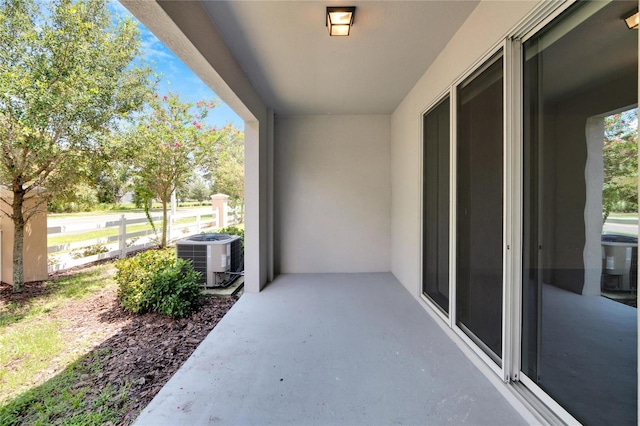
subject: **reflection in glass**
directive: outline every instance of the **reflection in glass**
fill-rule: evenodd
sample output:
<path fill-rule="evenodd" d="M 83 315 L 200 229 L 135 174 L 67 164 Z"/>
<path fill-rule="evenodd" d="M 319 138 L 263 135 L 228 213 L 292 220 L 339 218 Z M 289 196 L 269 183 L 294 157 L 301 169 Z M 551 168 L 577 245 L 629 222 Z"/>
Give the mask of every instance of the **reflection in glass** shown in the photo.
<path fill-rule="evenodd" d="M 457 325 L 462 329 L 499 364 L 502 357 L 503 247 L 502 229 L 503 217 L 503 60 L 501 55 L 491 60 L 475 74 L 458 87 L 457 140 L 457 195 L 456 230 L 457 234 L 456 259 L 456 295 Z"/>
<path fill-rule="evenodd" d="M 450 102 L 448 97 L 424 116 L 423 184 L 423 292 L 445 312 L 449 312 L 449 171 L 450 123 L 449 114 Z"/>
<path fill-rule="evenodd" d="M 637 308 L 600 296 L 608 268 L 604 249 L 610 237 L 603 235 L 603 189 L 605 168 L 603 164 L 605 117 L 637 105 L 638 31 L 629 31 L 619 17 L 637 6 L 637 2 L 580 2 L 524 44 L 524 190 L 522 371 L 577 419 L 584 424 L 637 425 Z M 621 298 L 635 294 L 637 282 L 624 289 L 619 287 L 616 294 Z"/>

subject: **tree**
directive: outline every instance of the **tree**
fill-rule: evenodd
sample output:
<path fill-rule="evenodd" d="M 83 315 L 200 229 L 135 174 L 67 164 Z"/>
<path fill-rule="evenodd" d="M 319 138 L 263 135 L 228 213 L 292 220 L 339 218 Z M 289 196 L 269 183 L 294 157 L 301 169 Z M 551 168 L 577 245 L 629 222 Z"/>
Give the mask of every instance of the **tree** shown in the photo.
<path fill-rule="evenodd" d="M 110 204 L 120 204 L 122 198 L 127 191 L 131 189 L 131 160 L 122 156 L 127 152 L 123 147 L 114 144 L 116 149 L 108 155 L 109 161 L 97 161 L 92 165 L 90 175 L 90 183 L 95 188 L 98 202 Z"/>
<path fill-rule="evenodd" d="M 215 193 L 223 193 L 230 196 L 232 202 L 243 203 L 244 199 L 244 136 L 243 132 L 229 124 L 220 129 L 214 128 L 205 138 L 199 152 L 199 162 L 206 171 L 208 177 L 213 183 L 213 189 Z"/>
<path fill-rule="evenodd" d="M 64 193 L 87 174 L 86 161 L 108 143 L 107 133 L 122 119 L 141 106 L 150 83 L 150 69 L 133 63 L 139 52 L 139 31 L 136 23 L 129 19 L 114 20 L 107 10 L 104 0 L 53 0 L 45 3 L 32 0 L 0 0 L 0 141 L 2 152 L 0 159 L 0 182 L 10 190 L 12 196 L 0 198 L 1 209 L 13 220 L 15 230 L 13 251 L 14 267 L 14 291 L 22 291 L 24 280 L 22 251 L 25 224 L 52 195 Z M 38 200 L 31 209 L 24 206 L 29 199 Z"/>
<path fill-rule="evenodd" d="M 204 181 L 202 177 L 198 175 L 195 175 L 185 188 L 187 194 L 187 198 L 197 201 L 202 202 L 209 199 L 212 194 L 210 189 Z"/>
<path fill-rule="evenodd" d="M 638 141 L 637 108 L 631 110 L 605 117 L 605 133 L 603 149 L 604 171 L 603 198 L 603 220 L 605 220 L 611 212 L 637 212 L 638 208 Z"/>
<path fill-rule="evenodd" d="M 98 202 L 102 203 L 118 205 L 121 199 L 126 193 L 128 186 L 129 169 L 125 167 L 122 163 L 114 163 L 104 170 L 95 171 L 92 177 L 92 184 L 96 189 Z"/>
<path fill-rule="evenodd" d="M 136 155 L 136 165 L 134 173 L 137 177 L 139 187 L 145 188 L 160 200 L 163 212 L 162 231 L 160 245 L 163 249 L 167 244 L 166 232 L 168 203 L 172 193 L 189 181 L 196 168 L 196 163 L 194 153 L 207 130 L 199 121 L 205 118 L 209 109 L 216 105 L 212 102 L 198 102 L 197 106 L 191 103 L 181 103 L 178 94 L 171 94 L 161 97 L 154 95 L 149 98 L 148 107 L 139 117 L 137 127 L 131 131 L 129 138 L 131 147 L 135 147 Z"/>
<path fill-rule="evenodd" d="M 96 190 L 93 186 L 85 182 L 80 182 L 71 186 L 71 191 L 61 194 L 49 200 L 47 204 L 47 212 L 58 213 L 68 212 L 68 213 L 84 211 L 88 211 L 94 208 L 99 202 Z"/>

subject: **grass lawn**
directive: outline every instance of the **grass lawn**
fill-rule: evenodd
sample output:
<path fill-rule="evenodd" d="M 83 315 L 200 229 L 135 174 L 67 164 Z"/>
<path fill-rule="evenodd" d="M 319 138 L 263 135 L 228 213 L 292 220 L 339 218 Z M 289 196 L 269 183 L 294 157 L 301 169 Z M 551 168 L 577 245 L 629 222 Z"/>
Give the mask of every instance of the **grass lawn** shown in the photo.
<path fill-rule="evenodd" d="M 98 351 L 95 356 L 74 362 L 70 365 L 60 374 L 38 387 L 23 394 L 4 407 L 0 406 L 0 425 L 49 425 L 56 424 L 79 425 L 103 425 L 110 422 L 113 424 L 121 418 L 127 401 L 127 391 L 117 391 L 113 386 L 106 386 L 102 389 L 97 389 L 92 386 L 77 386 L 82 377 L 99 372 L 102 366 L 100 360 L 102 354 Z"/>
<path fill-rule="evenodd" d="M 0 329 L 2 333 L 1 338 L 6 338 L 10 330 L 9 326 L 14 326 L 38 319 L 52 310 L 65 304 L 72 300 L 81 300 L 85 297 L 103 289 L 117 286 L 111 278 L 114 268 L 111 264 L 101 264 L 81 271 L 73 275 L 64 276 L 48 281 L 43 285 L 46 290 L 40 297 L 32 298 L 25 302 L 10 302 L 0 301 Z"/>
<path fill-rule="evenodd" d="M 226 298 L 204 297 L 199 301 L 199 309 L 186 318 L 172 318 L 153 313 L 134 315 L 123 310 L 117 302 L 117 285 L 112 278 L 115 271 L 114 263 L 102 263 L 41 283 L 27 283 L 23 293 L 14 294 L 6 284 L 0 284 L 0 425 L 129 425 L 187 359 L 240 296 Z"/>
<path fill-rule="evenodd" d="M 84 404 L 91 404 L 87 417 L 80 417 L 75 424 L 90 424 L 103 423 L 108 413 L 100 413 L 100 397 L 84 398 L 96 390 L 70 387 L 73 377 L 83 373 L 83 369 L 93 369 L 100 368 L 99 364 L 77 365 L 73 363 L 80 355 L 87 352 L 106 337 L 101 335 L 80 333 L 75 329 L 78 325 L 74 318 L 65 318 L 64 309 L 71 304 L 81 304 L 90 296 L 116 286 L 111 277 L 114 268 L 110 263 L 92 267 L 69 276 L 61 277 L 45 283 L 41 294 L 15 302 L 0 301 L 0 406 L 17 397 L 10 405 L 0 408 L 0 425 L 21 424 L 52 424 L 58 414 L 71 410 L 77 410 Z M 106 399 L 117 397 L 106 388 L 99 392 Z M 23 409 L 25 404 L 29 404 L 29 416 L 25 419 Z M 14 416 L 16 410 L 23 412 L 19 421 Z"/>

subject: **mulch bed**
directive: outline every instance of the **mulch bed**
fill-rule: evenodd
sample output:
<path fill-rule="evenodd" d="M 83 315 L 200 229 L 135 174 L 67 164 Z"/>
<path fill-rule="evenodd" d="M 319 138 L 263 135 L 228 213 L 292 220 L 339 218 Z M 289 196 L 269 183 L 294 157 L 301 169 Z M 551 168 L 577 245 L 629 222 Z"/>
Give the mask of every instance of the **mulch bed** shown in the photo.
<path fill-rule="evenodd" d="M 157 314 L 134 315 L 123 310 L 116 301 L 116 289 L 110 288 L 77 302 L 73 302 L 61 309 L 55 309 L 50 314 L 68 321 L 72 326 L 64 332 L 72 336 L 81 334 L 85 336 L 95 334 L 97 341 L 93 351 L 82 358 L 82 363 L 89 365 L 98 360 L 102 366 L 101 372 L 91 375 L 85 374 L 76 385 L 101 389 L 111 385 L 119 392 L 128 391 L 127 403 L 121 409 L 125 414 L 119 424 L 126 425 L 132 423 L 138 415 L 234 304 L 240 297 L 220 298 L 203 295 L 200 309 L 187 318 L 175 319 Z M 28 283 L 22 293 L 13 294 L 9 285 L 0 284 L 0 299 L 5 303 L 12 301 L 26 302 L 48 291 L 39 283 Z M 105 329 L 111 337 L 105 340 L 97 338 L 105 335 Z"/>
<path fill-rule="evenodd" d="M 190 317 L 176 320 L 157 314 L 148 314 L 136 316 L 126 313 L 117 305 L 103 314 L 103 320 L 118 322 L 123 316 L 130 318 L 130 322 L 114 336 L 101 344 L 98 348 L 109 348 L 109 354 L 102 358 L 103 374 L 91 378 L 97 387 L 109 382 L 119 388 L 130 386 L 128 394 L 131 402 L 122 424 L 130 424 L 193 352 L 237 300 L 238 296 L 224 299 L 206 296 L 202 298 L 202 307 Z"/>

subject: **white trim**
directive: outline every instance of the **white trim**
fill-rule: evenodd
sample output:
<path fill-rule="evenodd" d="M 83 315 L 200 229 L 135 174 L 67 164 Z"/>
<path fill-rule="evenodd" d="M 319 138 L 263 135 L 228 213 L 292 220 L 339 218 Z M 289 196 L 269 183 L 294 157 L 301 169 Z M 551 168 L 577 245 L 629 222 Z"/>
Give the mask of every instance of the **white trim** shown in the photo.
<path fill-rule="evenodd" d="M 497 364 L 474 340 L 470 337 L 455 323 L 452 328 L 452 329 L 459 338 L 466 343 L 471 352 L 475 354 L 477 358 L 481 359 L 484 364 L 500 379 L 502 378 L 502 366 Z"/>
<path fill-rule="evenodd" d="M 461 85 L 480 75 L 484 69 L 502 58 L 505 64 L 505 57 L 504 40 L 492 46 L 494 47 L 478 61 L 459 78 L 455 82 L 452 88 L 452 100 L 451 104 L 452 112 L 451 122 L 452 132 L 452 151 L 451 158 L 452 162 L 451 179 L 451 199 L 450 224 L 452 231 L 450 235 L 451 242 L 450 263 L 451 267 L 450 274 L 450 324 L 452 328 L 488 366 L 493 371 L 504 380 L 505 375 L 504 370 L 504 320 L 505 316 L 504 307 L 505 281 L 504 266 L 504 248 L 503 252 L 503 289 L 502 323 L 501 332 L 503 345 L 501 349 L 502 353 L 498 355 L 500 362 L 499 364 L 476 343 L 457 323 L 456 296 L 457 282 L 456 278 L 457 260 L 457 222 L 456 218 L 457 202 L 457 125 L 458 93 Z M 504 191 L 504 169 L 503 172 L 503 200 L 505 196 Z M 503 99 L 503 119 L 506 106 Z M 505 80 L 503 64 L 503 85 Z M 503 229 L 505 219 L 503 216 Z M 503 151 L 503 163 L 505 157 Z M 503 201 L 503 209 L 505 205 L 505 201 Z M 505 143 L 503 133 L 503 144 Z"/>
<path fill-rule="evenodd" d="M 420 192 L 419 196 L 420 202 L 420 219 L 419 224 L 420 240 L 418 268 L 419 272 L 418 287 L 417 296 L 428 304 L 448 324 L 451 310 L 451 280 L 449 283 L 448 313 L 444 311 L 441 307 L 424 294 L 424 184 L 424 152 L 425 138 L 424 119 L 427 114 L 448 98 L 450 103 L 450 114 L 449 121 L 451 127 L 451 97 L 450 88 L 448 88 L 437 97 L 435 101 L 430 103 L 426 108 L 422 110 L 419 117 L 420 129 L 420 147 L 419 151 L 420 159 Z M 449 145 L 451 148 L 452 138 L 451 140 L 451 129 L 449 135 Z M 451 262 L 451 253 L 449 253 L 449 265 Z M 450 193 L 448 197 L 451 197 L 451 189 L 449 188 Z"/>
<path fill-rule="evenodd" d="M 502 250 L 503 255 L 502 262 L 502 275 L 503 283 L 502 294 L 503 298 L 502 303 L 502 377 L 505 382 L 509 382 L 510 378 L 511 361 L 510 357 L 505 355 L 510 354 L 511 342 L 511 292 L 510 286 L 511 282 L 512 265 L 510 265 L 512 241 L 512 210 L 511 206 L 512 200 L 510 177 L 512 177 L 511 162 L 511 151 L 510 147 L 511 137 L 512 99 L 512 91 L 513 69 L 511 56 L 512 52 L 512 44 L 505 40 L 503 44 L 504 53 L 503 58 L 503 157 L 503 186 L 502 191 L 503 195 Z"/>
<path fill-rule="evenodd" d="M 417 256 L 417 272 L 416 281 L 418 284 L 414 295 L 419 301 L 421 297 L 423 288 L 423 246 L 424 222 L 423 218 L 424 214 L 424 147 L 424 113 L 436 103 L 430 103 L 428 108 L 420 112 L 417 117 L 419 140 L 418 144 L 419 150 L 419 183 L 418 188 L 419 210 L 418 230 L 419 234 L 419 244 Z"/>
<path fill-rule="evenodd" d="M 456 79 L 452 85 L 452 92 L 457 94 L 458 88 L 466 80 L 475 74 L 481 74 L 480 68 L 484 66 L 488 66 L 493 64 L 488 62 L 495 56 L 497 60 L 497 55 L 503 48 L 504 41 L 500 39 L 500 41 L 492 46 L 485 54 L 481 56 L 479 60 L 475 61 L 472 66 L 467 69 L 460 77 Z M 453 139 L 454 143 L 457 140 Z"/>
<path fill-rule="evenodd" d="M 449 321 L 449 315 L 446 314 L 443 309 L 439 306 L 432 300 L 423 293 L 419 293 L 419 299 L 423 302 L 437 315 L 448 325 Z"/>
<path fill-rule="evenodd" d="M 505 238 L 506 244 L 505 267 L 504 328 L 503 343 L 504 377 L 505 381 L 517 380 L 520 371 L 521 355 L 522 305 L 521 301 L 522 289 L 522 241 L 523 187 L 522 174 L 523 166 L 522 87 L 522 43 L 518 40 L 506 40 L 505 45 L 505 189 Z"/>
<path fill-rule="evenodd" d="M 551 0 L 542 2 L 531 11 L 526 17 L 513 27 L 513 30 L 507 34 L 507 38 L 519 39 L 523 42 L 530 38 L 537 33 L 549 23 L 563 12 L 572 4 L 578 0 Z"/>
<path fill-rule="evenodd" d="M 446 99 L 446 97 L 450 96 L 450 87 L 447 87 L 447 89 L 443 91 L 437 96 L 435 98 L 436 100 L 427 104 L 428 106 L 421 111 L 420 114 L 421 136 L 424 137 L 424 131 L 423 120 L 424 116 Z M 424 141 L 424 139 L 421 140 Z"/>
<path fill-rule="evenodd" d="M 450 163 L 449 190 L 449 199 L 450 203 L 449 214 L 449 317 L 448 326 L 454 329 L 457 316 L 456 302 L 457 298 L 456 294 L 457 262 L 457 224 L 456 220 L 457 198 L 457 116 L 456 110 L 458 99 L 456 85 L 449 86 L 450 96 L 450 142 L 449 159 Z"/>
<path fill-rule="evenodd" d="M 266 164 L 267 174 L 267 260 L 267 281 L 271 282 L 275 279 L 274 237 L 274 222 L 275 218 L 274 195 L 274 187 L 275 172 L 274 168 L 275 160 L 275 114 L 273 109 L 267 109 L 267 116 L 266 120 L 267 132 L 267 160 Z"/>
<path fill-rule="evenodd" d="M 528 422 L 531 424 L 548 425 L 552 426 L 561 425 L 565 423 L 561 420 L 559 416 L 548 407 L 539 399 L 521 382 L 512 382 L 507 387 L 511 394 L 525 407 L 532 417 L 535 417 L 535 422 Z"/>
<path fill-rule="evenodd" d="M 532 380 L 522 372 L 521 372 L 519 381 L 540 401 L 548 407 L 552 412 L 555 415 L 564 423 L 570 425 L 580 425 L 582 424 L 570 414 L 548 394 L 542 389 Z"/>
<path fill-rule="evenodd" d="M 418 263 L 418 283 L 416 296 L 419 300 L 423 297 L 424 277 L 424 204 L 424 188 L 425 184 L 424 180 L 424 150 L 425 152 L 424 143 L 425 137 L 424 120 L 424 116 L 429 109 L 435 106 L 437 101 L 429 105 L 429 107 L 419 113 L 418 117 L 419 129 L 419 187 L 418 192 L 419 204 L 419 242 L 418 255 L 419 259 Z"/>

